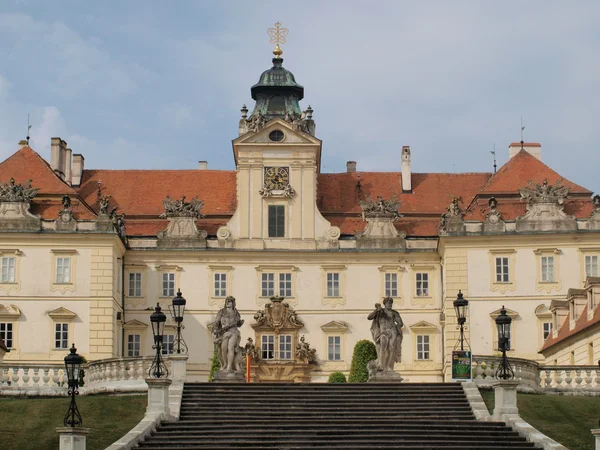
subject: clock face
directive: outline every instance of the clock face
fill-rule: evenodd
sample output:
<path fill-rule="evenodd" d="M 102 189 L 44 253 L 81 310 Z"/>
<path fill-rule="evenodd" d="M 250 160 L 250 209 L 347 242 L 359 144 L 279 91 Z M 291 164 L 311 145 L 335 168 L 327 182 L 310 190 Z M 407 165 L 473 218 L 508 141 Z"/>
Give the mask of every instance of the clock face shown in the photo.
<path fill-rule="evenodd" d="M 289 183 L 289 167 L 264 167 L 264 181 L 265 187 L 271 190 L 283 190 Z"/>

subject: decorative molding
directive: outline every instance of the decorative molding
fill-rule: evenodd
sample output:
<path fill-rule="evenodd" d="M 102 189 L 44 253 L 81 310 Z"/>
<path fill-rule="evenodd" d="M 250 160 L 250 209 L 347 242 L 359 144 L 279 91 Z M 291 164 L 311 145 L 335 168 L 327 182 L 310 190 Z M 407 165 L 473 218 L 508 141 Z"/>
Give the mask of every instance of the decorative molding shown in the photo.
<path fill-rule="evenodd" d="M 8 305 L 0 304 L 0 319 L 10 321 L 17 319 L 22 315 L 21 310 L 15 305 Z"/>
<path fill-rule="evenodd" d="M 335 321 L 336 320 L 328 322 L 327 324 L 320 326 L 321 330 L 325 333 L 334 334 L 340 334 L 348 332 L 349 328 L 345 322 Z"/>
<path fill-rule="evenodd" d="M 48 312 L 47 315 L 53 320 L 58 322 L 67 321 L 71 321 L 77 317 L 77 314 L 63 307 L 58 308 Z"/>
<path fill-rule="evenodd" d="M 50 252 L 54 254 L 61 254 L 74 255 L 78 254 L 78 251 L 75 249 L 50 249 Z"/>
<path fill-rule="evenodd" d="M 148 324 L 141 322 L 136 319 L 134 319 L 123 324 L 123 329 L 127 331 L 132 330 L 144 330 L 148 328 Z"/>
<path fill-rule="evenodd" d="M 566 187 L 562 185 L 562 180 L 558 180 L 554 185 L 550 186 L 546 178 L 541 184 L 538 183 L 534 185 L 530 180 L 524 188 L 519 189 L 521 200 L 526 202 L 527 214 L 516 218 L 516 231 L 577 231 L 577 223 L 575 218 L 564 213 L 564 200 L 568 198 L 570 188 Z"/>
<path fill-rule="evenodd" d="M 429 322 L 423 320 L 415 324 L 411 325 L 408 327 L 411 331 L 415 333 L 428 331 L 431 332 L 438 332 L 439 330 L 437 326 Z"/>

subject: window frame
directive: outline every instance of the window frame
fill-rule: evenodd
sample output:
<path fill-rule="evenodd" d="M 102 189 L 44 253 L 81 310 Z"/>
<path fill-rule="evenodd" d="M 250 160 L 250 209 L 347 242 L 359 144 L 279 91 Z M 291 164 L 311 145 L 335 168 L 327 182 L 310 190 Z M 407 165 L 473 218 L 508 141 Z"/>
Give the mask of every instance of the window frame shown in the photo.
<path fill-rule="evenodd" d="M 342 336 L 340 335 L 331 334 L 326 337 L 327 341 L 327 361 L 338 362 L 342 360 Z"/>
<path fill-rule="evenodd" d="M 268 239 L 281 239 L 287 237 L 287 205 L 280 203 L 267 204 L 267 221 L 266 223 L 267 231 L 266 235 Z M 272 234 L 272 229 L 275 234 Z"/>
<path fill-rule="evenodd" d="M 404 302 L 403 295 L 403 277 L 407 270 L 404 266 L 396 265 L 382 265 L 377 268 L 380 273 L 380 292 L 379 297 L 382 298 L 387 297 L 386 292 L 386 274 L 396 274 L 397 284 L 397 296 L 393 298 L 395 306 L 402 306 Z"/>
<path fill-rule="evenodd" d="M 553 291 L 559 291 L 561 288 L 560 260 L 561 250 L 557 248 L 542 248 L 534 250 L 536 258 L 536 291 L 544 291 L 549 294 Z M 549 257 L 553 257 L 553 280 L 549 280 L 544 279 L 543 268 L 543 263 L 544 259 Z M 548 267 L 547 262 L 546 263 L 546 267 Z"/>
<path fill-rule="evenodd" d="M 20 268 L 21 258 L 23 254 L 19 249 L 0 249 L 0 258 L 14 258 L 14 272 L 13 281 L 2 281 L 2 278 L 0 276 L 0 291 L 4 291 L 7 293 L 11 291 L 19 291 L 21 287 L 20 272 Z"/>
<path fill-rule="evenodd" d="M 416 360 L 421 361 L 431 361 L 430 340 L 430 334 L 416 334 L 417 356 Z M 421 340 L 423 342 L 418 342 Z"/>
<path fill-rule="evenodd" d="M 52 256 L 51 291 L 58 291 L 63 294 L 69 291 L 74 292 L 76 289 L 76 279 L 77 259 L 78 253 L 76 250 L 64 249 L 51 249 Z M 68 281 L 64 279 L 64 271 L 63 274 L 63 278 L 59 280 L 59 260 L 68 260 L 69 262 L 69 277 Z"/>
<path fill-rule="evenodd" d="M 583 247 L 577 248 L 580 256 L 581 274 L 581 279 L 582 285 L 585 284 L 586 280 L 588 276 L 587 271 L 586 257 L 597 257 L 597 275 L 595 276 L 600 276 L 600 246 L 595 247 Z"/>
<path fill-rule="evenodd" d="M 175 334 L 173 333 L 169 333 L 165 332 L 163 336 L 163 340 L 162 344 L 161 353 L 162 356 L 168 356 L 174 354 L 175 354 Z"/>
<path fill-rule="evenodd" d="M 411 287 L 411 305 L 422 307 L 431 306 L 435 305 L 435 300 L 437 293 L 437 289 L 436 285 L 437 281 L 436 274 L 439 269 L 438 266 L 433 265 L 411 264 L 411 283 L 415 283 Z M 417 296 L 417 274 L 427 274 L 427 281 L 428 295 Z"/>
<path fill-rule="evenodd" d="M 213 297 L 218 298 L 226 298 L 228 290 L 228 279 L 227 272 L 214 271 L 213 274 Z"/>
<path fill-rule="evenodd" d="M 1 267 L 0 284 L 16 284 L 16 266 L 17 260 L 16 256 L 10 255 L 0 255 L 1 260 L 0 263 Z M 6 269 L 6 280 L 5 277 L 5 261 L 7 262 Z M 12 267 L 10 266 L 12 261 Z"/>
<path fill-rule="evenodd" d="M 323 354 L 327 356 L 327 360 L 325 357 L 321 364 L 323 370 L 327 371 L 346 370 L 347 366 L 346 357 L 347 359 L 346 350 L 346 338 L 349 328 L 346 323 L 334 320 L 325 324 L 320 327 L 323 333 L 323 338 L 322 342 Z M 329 337 L 340 337 L 340 344 L 339 348 L 340 356 L 340 360 L 329 360 Z"/>
<path fill-rule="evenodd" d="M 162 265 L 156 266 L 157 278 L 157 297 L 160 298 L 170 299 L 175 296 L 177 291 L 180 287 L 180 276 L 183 269 L 177 265 Z M 163 277 L 164 274 L 173 274 L 174 278 L 173 283 L 174 283 L 173 292 L 171 296 L 168 291 L 165 296 Z"/>
<path fill-rule="evenodd" d="M 346 295 L 345 291 L 347 266 L 343 264 L 326 264 L 321 266 L 321 277 L 322 281 L 321 298 L 321 304 L 334 307 L 338 306 L 345 305 L 346 301 Z M 337 274 L 337 296 L 329 294 L 336 294 L 335 290 L 330 290 L 329 278 L 334 279 Z M 332 288 L 335 286 L 332 282 Z"/>
<path fill-rule="evenodd" d="M 140 321 L 136 319 L 133 319 L 123 324 L 123 329 L 126 336 L 133 335 L 140 335 L 140 353 L 139 357 L 143 357 L 145 354 L 144 348 L 146 340 L 146 330 L 148 329 L 149 325 Z M 127 343 L 129 339 L 127 336 Z"/>
<path fill-rule="evenodd" d="M 388 297 L 397 298 L 398 296 L 398 288 L 399 284 L 398 277 L 398 272 L 385 272 L 384 275 L 384 297 Z M 389 276 L 389 281 L 388 279 Z"/>
<path fill-rule="evenodd" d="M 508 291 L 514 291 L 516 288 L 515 274 L 516 258 L 516 249 L 509 249 L 503 248 L 501 249 L 490 249 L 488 253 L 489 254 L 490 278 L 490 292 L 498 292 L 502 294 Z M 508 281 L 498 281 L 497 276 L 498 276 L 497 267 L 497 259 L 504 259 L 507 258 L 507 275 Z"/>
<path fill-rule="evenodd" d="M 429 272 L 423 271 L 425 272 L 415 272 L 415 296 L 421 298 L 426 298 L 431 297 L 430 284 L 429 276 Z M 419 287 L 419 283 L 421 283 L 421 287 Z M 424 283 L 426 285 L 424 288 Z M 419 281 L 419 277 L 421 278 Z M 425 294 L 422 293 L 425 292 Z"/>
<path fill-rule="evenodd" d="M 132 298 L 143 298 L 143 275 L 141 271 L 137 272 L 130 271 L 132 272 L 127 272 L 127 278 L 128 282 L 127 291 L 127 297 Z M 139 276 L 139 280 L 135 280 L 136 276 Z M 132 282 L 133 280 L 133 291 L 133 295 L 132 292 Z M 132 280 L 132 275 L 135 278 Z M 138 287 L 140 292 L 138 294 Z M 138 285 L 139 282 L 139 286 Z"/>
<path fill-rule="evenodd" d="M 2 340 L 8 349 L 11 350 L 16 346 L 14 346 L 15 340 L 15 326 L 14 322 L 0 319 L 0 340 Z M 10 338 L 6 336 L 10 333 Z M 10 326 L 10 330 L 8 329 Z"/>
<path fill-rule="evenodd" d="M 69 322 L 64 322 L 54 322 L 54 350 L 68 350 L 69 346 L 69 342 L 71 337 L 69 331 Z M 60 343 L 60 345 L 56 344 Z"/>
<path fill-rule="evenodd" d="M 127 333 L 127 357 L 142 357 L 142 342 L 141 333 Z M 139 338 L 138 339 L 138 343 L 135 342 L 135 337 Z M 136 349 L 135 347 L 137 343 L 137 354 L 136 354 Z M 131 338 L 134 338 L 132 343 Z M 133 348 L 130 347 L 133 345 Z"/>
<path fill-rule="evenodd" d="M 257 306 L 261 306 L 270 302 L 270 298 L 273 296 L 280 296 L 282 292 L 280 290 L 280 274 L 291 274 L 289 280 L 286 280 L 286 283 L 291 283 L 291 296 L 285 296 L 285 301 L 292 305 L 296 305 L 297 303 L 296 293 L 297 285 L 297 281 L 296 277 L 299 269 L 295 266 L 291 265 L 260 265 L 255 267 L 257 278 L 256 301 Z M 273 295 L 262 295 L 267 294 L 271 291 L 263 291 L 263 274 L 273 274 Z"/>
<path fill-rule="evenodd" d="M 410 331 L 414 337 L 411 341 L 413 365 L 421 369 L 431 368 L 433 364 L 441 364 L 440 356 L 437 351 L 437 346 L 441 344 L 437 340 L 438 333 L 441 333 L 437 326 L 424 320 L 410 326 Z M 426 336 L 428 341 L 427 348 L 429 359 L 421 359 L 420 356 L 425 356 L 423 352 L 424 347 L 420 349 L 419 337 L 423 337 Z"/>
<path fill-rule="evenodd" d="M 209 265 L 207 270 L 208 276 L 207 275 L 208 289 L 208 304 L 211 306 L 218 306 L 222 307 L 227 296 L 233 295 L 234 267 L 230 265 Z M 226 278 L 225 283 L 225 296 L 216 296 L 215 283 L 215 278 L 217 274 L 225 275 Z"/>

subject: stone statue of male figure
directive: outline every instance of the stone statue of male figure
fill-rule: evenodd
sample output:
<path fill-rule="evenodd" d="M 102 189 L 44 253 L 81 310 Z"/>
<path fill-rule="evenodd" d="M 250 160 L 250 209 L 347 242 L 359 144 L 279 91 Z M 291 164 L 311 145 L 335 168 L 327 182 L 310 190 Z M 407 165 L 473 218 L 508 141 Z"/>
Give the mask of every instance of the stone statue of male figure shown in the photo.
<path fill-rule="evenodd" d="M 378 303 L 375 304 L 375 310 L 369 314 L 368 320 L 372 320 L 371 331 L 373 339 L 375 343 L 378 357 L 376 361 L 370 363 L 369 368 L 370 374 L 377 372 L 393 372 L 394 368 L 394 363 L 401 362 L 401 346 L 403 338 L 402 328 L 403 324 L 402 318 L 396 310 L 392 309 L 393 300 L 390 296 L 383 299 L 384 308 Z"/>

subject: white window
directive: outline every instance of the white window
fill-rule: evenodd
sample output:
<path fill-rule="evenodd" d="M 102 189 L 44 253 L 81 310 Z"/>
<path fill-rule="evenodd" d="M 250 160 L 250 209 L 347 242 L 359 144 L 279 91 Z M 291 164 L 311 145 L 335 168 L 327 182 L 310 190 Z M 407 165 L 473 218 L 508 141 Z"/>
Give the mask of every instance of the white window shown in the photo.
<path fill-rule="evenodd" d="M 279 273 L 279 295 L 283 297 L 292 297 L 292 273 Z"/>
<path fill-rule="evenodd" d="M 68 349 L 69 334 L 68 331 L 69 327 L 68 323 L 55 323 L 55 349 Z"/>
<path fill-rule="evenodd" d="M 15 283 L 15 267 L 16 261 L 15 257 L 2 257 L 1 265 L 1 283 Z"/>
<path fill-rule="evenodd" d="M 56 257 L 56 284 L 69 284 L 71 280 L 70 272 L 71 258 L 69 257 Z"/>
<path fill-rule="evenodd" d="M 495 263 L 496 283 L 509 283 L 509 257 L 495 257 Z"/>
<path fill-rule="evenodd" d="M 336 361 L 341 360 L 341 336 L 328 336 L 328 361 Z"/>
<path fill-rule="evenodd" d="M 385 297 L 394 297 L 394 298 L 398 296 L 398 273 L 385 273 L 385 284 L 384 289 L 385 293 Z"/>
<path fill-rule="evenodd" d="M 429 273 L 416 273 L 416 295 L 425 297 L 429 296 Z"/>
<path fill-rule="evenodd" d="M 340 273 L 336 272 L 326 273 L 327 279 L 327 297 L 340 297 Z"/>
<path fill-rule="evenodd" d="M 9 350 L 13 347 L 13 324 L 11 323 L 0 323 L 0 341 L 1 339 Z"/>
<path fill-rule="evenodd" d="M 261 359 L 266 360 L 270 360 L 274 359 L 274 335 L 261 335 Z"/>
<path fill-rule="evenodd" d="M 279 335 L 279 359 L 290 360 L 292 359 L 292 335 Z"/>
<path fill-rule="evenodd" d="M 214 273 L 214 297 L 227 297 L 227 273 Z"/>
<path fill-rule="evenodd" d="M 172 354 L 174 353 L 174 349 L 175 335 L 171 334 L 165 334 L 163 337 L 162 349 L 161 351 L 162 355 L 167 355 Z"/>
<path fill-rule="evenodd" d="M 142 297 L 142 273 L 129 273 L 129 277 L 128 296 L 131 297 Z"/>
<path fill-rule="evenodd" d="M 128 334 L 128 339 L 127 356 L 132 357 L 141 356 L 141 336 L 138 334 Z"/>
<path fill-rule="evenodd" d="M 430 335 L 417 335 L 417 360 L 430 360 Z"/>
<path fill-rule="evenodd" d="M 585 255 L 585 267 L 586 277 L 595 277 L 599 276 L 598 263 L 598 255 Z M 3 280 L 4 278 L 4 262 L 3 264 Z"/>
<path fill-rule="evenodd" d="M 275 295 L 274 284 L 275 273 L 263 273 L 261 278 L 262 282 L 261 291 L 261 297 L 271 297 Z"/>
<path fill-rule="evenodd" d="M 171 297 L 175 295 L 175 273 L 167 272 L 162 274 L 162 297 Z"/>
<path fill-rule="evenodd" d="M 555 282 L 555 273 L 554 266 L 555 268 L 554 260 L 554 256 L 541 256 L 541 278 L 542 282 Z"/>
<path fill-rule="evenodd" d="M 543 338 L 544 340 L 551 334 L 552 330 L 552 322 L 544 322 L 543 325 Z"/>

